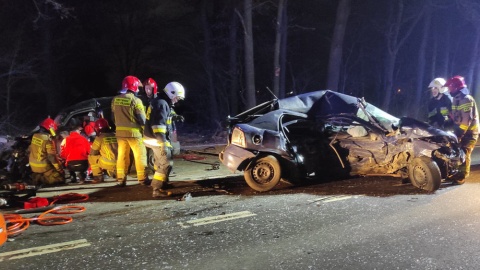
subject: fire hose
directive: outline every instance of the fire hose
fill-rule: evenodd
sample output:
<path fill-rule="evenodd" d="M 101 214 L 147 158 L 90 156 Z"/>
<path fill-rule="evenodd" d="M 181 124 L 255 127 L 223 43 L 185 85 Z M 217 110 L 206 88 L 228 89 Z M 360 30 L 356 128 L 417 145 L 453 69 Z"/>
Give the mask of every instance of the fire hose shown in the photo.
<path fill-rule="evenodd" d="M 65 215 L 69 215 L 85 211 L 85 207 L 73 205 L 55 206 L 54 203 L 70 203 L 86 201 L 90 197 L 86 194 L 69 193 L 58 196 L 55 196 L 49 206 L 30 210 L 19 210 L 14 213 L 3 214 L 6 233 L 7 236 L 15 236 L 26 230 L 33 221 L 40 225 L 46 226 L 61 225 L 69 223 L 73 221 L 73 218 L 69 216 L 46 216 L 52 214 Z M 18 213 L 24 213 L 37 212 L 40 210 L 47 210 L 36 217 L 30 218 L 24 218 Z M 2 243 L 0 240 L 0 246 Z M 1 217 L 0 222 L 1 224 Z"/>

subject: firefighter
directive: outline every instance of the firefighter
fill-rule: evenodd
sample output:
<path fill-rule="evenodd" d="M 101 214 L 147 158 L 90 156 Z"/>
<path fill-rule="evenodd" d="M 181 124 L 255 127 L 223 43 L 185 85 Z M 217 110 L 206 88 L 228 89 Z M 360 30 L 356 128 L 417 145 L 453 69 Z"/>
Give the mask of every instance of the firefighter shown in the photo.
<path fill-rule="evenodd" d="M 471 155 L 479 135 L 479 127 L 478 110 L 474 99 L 470 94 L 464 79 L 462 76 L 454 76 L 446 82 L 444 86 L 448 87 L 450 95 L 453 97 L 452 106 L 452 117 L 454 124 L 454 132 L 458 139 L 460 145 L 465 152 L 465 162 L 460 166 L 459 171 L 454 180 L 459 182 L 469 177 L 471 160 Z"/>
<path fill-rule="evenodd" d="M 185 91 L 183 86 L 177 82 L 170 82 L 165 87 L 162 92 L 157 93 L 157 87 L 152 87 L 154 97 L 150 102 L 147 112 L 147 120 L 144 132 L 144 139 L 146 144 L 153 149 L 155 160 L 155 172 L 151 184 L 153 191 L 153 197 L 169 196 L 172 193 L 164 190 L 168 181 L 169 174 L 172 168 L 171 160 L 172 152 L 172 147 L 170 142 L 173 130 L 172 121 L 181 116 L 172 113 L 172 106 L 180 100 L 185 99 Z"/>
<path fill-rule="evenodd" d="M 70 120 L 70 124 L 71 130 L 70 135 L 66 138 L 64 147 L 61 153 L 61 157 L 65 160 L 67 169 L 72 172 L 74 172 L 80 184 L 84 184 L 86 179 L 86 172 L 89 168 L 88 157 L 90 150 L 90 143 L 87 138 L 81 135 L 83 127 L 82 122 L 79 120 L 74 118 Z"/>
<path fill-rule="evenodd" d="M 150 181 L 148 178 L 146 169 L 147 165 L 146 150 L 142 136 L 146 118 L 145 113 L 145 109 L 140 99 L 136 95 L 139 91 L 139 87 L 143 86 L 138 78 L 134 76 L 126 76 L 122 82 L 122 89 L 119 95 L 115 96 L 112 101 L 111 105 L 114 123 L 116 127 L 116 135 L 118 146 L 118 153 L 116 169 L 117 186 L 122 187 L 126 187 L 126 157 L 131 149 L 133 152 L 138 180 L 140 184 L 150 185 Z"/>
<path fill-rule="evenodd" d="M 29 147 L 29 164 L 32 170 L 32 176 L 33 184 L 38 185 L 52 185 L 65 183 L 64 172 L 58 158 L 54 138 L 56 135 L 57 125 L 52 118 L 48 117 L 39 125 L 39 131 L 33 135 L 31 143 Z"/>
<path fill-rule="evenodd" d="M 116 169 L 116 159 L 118 151 L 118 147 L 117 140 L 114 133 L 111 129 L 108 123 L 104 118 L 99 118 L 95 123 L 95 130 L 97 135 L 91 147 L 90 154 L 88 158 L 92 170 L 93 176 L 93 184 L 104 182 L 103 170 L 107 171 L 108 175 L 113 176 Z"/>
<path fill-rule="evenodd" d="M 91 143 L 94 141 L 96 135 L 97 135 L 95 131 L 95 122 L 96 120 L 93 112 L 89 112 L 87 116 L 84 117 L 83 126 L 83 132 Z"/>
<path fill-rule="evenodd" d="M 448 91 L 448 88 L 444 86 L 446 82 L 444 78 L 436 78 L 430 82 L 429 87 L 431 91 L 431 97 L 428 103 L 428 123 L 433 126 L 439 128 L 445 128 L 445 124 L 449 122 L 449 116 L 452 110 L 452 102 L 449 96 L 444 93 Z"/>

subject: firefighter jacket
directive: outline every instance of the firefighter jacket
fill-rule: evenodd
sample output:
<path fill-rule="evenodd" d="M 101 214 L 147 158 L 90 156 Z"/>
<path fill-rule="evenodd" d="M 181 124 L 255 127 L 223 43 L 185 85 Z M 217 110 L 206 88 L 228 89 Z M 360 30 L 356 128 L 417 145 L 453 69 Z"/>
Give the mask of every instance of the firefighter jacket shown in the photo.
<path fill-rule="evenodd" d="M 116 128 L 116 137 L 142 138 L 142 130 L 145 123 L 146 118 L 145 111 L 142 101 L 138 98 L 131 92 L 127 91 L 125 94 L 121 94 L 113 98 L 111 105 L 112 112 L 113 116 L 113 120 L 115 124 Z"/>
<path fill-rule="evenodd" d="M 428 105 L 428 124 L 439 127 L 443 127 L 445 123 L 448 119 L 452 109 L 452 102 L 449 97 L 444 94 L 440 94 L 440 98 L 433 97 L 429 100 Z"/>
<path fill-rule="evenodd" d="M 102 160 L 106 162 L 112 163 L 116 163 L 116 159 L 118 152 L 118 147 L 117 140 L 114 133 L 110 132 L 108 133 L 100 133 L 95 139 L 91 147 L 90 155 L 100 155 Z"/>
<path fill-rule="evenodd" d="M 63 148 L 61 153 L 61 157 L 66 160 L 66 166 L 71 161 L 88 160 L 88 156 L 90 152 L 90 144 L 88 140 L 77 132 L 76 131 L 72 131 L 65 141 L 65 144 Z"/>
<path fill-rule="evenodd" d="M 466 94 L 462 91 L 460 91 L 453 97 L 452 108 L 452 117 L 455 124 L 455 134 L 460 141 L 464 135 L 474 136 L 478 136 L 479 131 L 478 128 L 479 127 L 478 110 L 474 98 L 470 95 Z"/>
<path fill-rule="evenodd" d="M 50 134 L 42 132 L 40 132 L 33 135 L 31 143 L 29 147 L 29 164 L 31 168 L 33 173 L 43 173 L 53 169 L 60 171 L 61 167 L 57 159 L 57 152 L 56 147 L 52 138 Z"/>
<path fill-rule="evenodd" d="M 145 144 L 151 144 L 148 139 L 156 139 L 160 143 L 169 143 L 171 139 L 170 137 L 172 133 L 173 129 L 172 122 L 172 111 L 169 104 L 166 100 L 159 97 L 156 97 L 150 101 L 150 103 L 147 109 L 146 118 L 147 118 L 144 132 L 145 140 Z"/>

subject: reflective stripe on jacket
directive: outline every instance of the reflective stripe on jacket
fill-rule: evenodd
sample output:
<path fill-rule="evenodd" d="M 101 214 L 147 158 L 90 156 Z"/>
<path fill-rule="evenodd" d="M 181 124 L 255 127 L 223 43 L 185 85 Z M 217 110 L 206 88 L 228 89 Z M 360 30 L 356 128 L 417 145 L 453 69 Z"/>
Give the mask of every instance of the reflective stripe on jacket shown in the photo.
<path fill-rule="evenodd" d="M 479 121 L 478 116 L 478 112 L 475 100 L 472 96 L 466 95 L 462 92 L 458 92 L 458 94 L 453 98 L 452 107 L 452 113 L 454 122 L 457 127 L 464 133 L 459 135 L 465 135 L 466 133 L 470 133 L 474 135 L 478 134 Z"/>
<path fill-rule="evenodd" d="M 452 110 L 452 103 L 449 97 L 442 93 L 439 99 L 435 98 L 437 97 L 433 97 L 429 100 L 428 107 L 428 120 L 429 124 L 433 125 L 437 124 L 439 127 L 443 126 L 445 121 L 448 120 L 448 116 Z"/>
<path fill-rule="evenodd" d="M 116 137 L 129 137 L 142 138 L 142 130 L 146 120 L 145 111 L 142 101 L 139 98 L 135 97 L 133 93 L 127 92 L 126 94 L 122 94 L 114 97 L 111 104 L 113 118 L 116 128 Z"/>
<path fill-rule="evenodd" d="M 60 165 L 57 160 L 57 153 L 56 148 L 52 139 L 50 135 L 45 133 L 35 133 L 32 138 L 30 146 L 29 160 L 29 164 L 33 172 L 38 173 L 43 173 L 48 171 L 54 168 L 59 171 Z"/>
<path fill-rule="evenodd" d="M 145 127 L 144 134 L 146 138 L 154 138 L 161 143 L 166 143 L 171 139 L 170 134 L 172 131 L 172 120 L 171 109 L 167 101 L 159 97 L 156 97 L 150 101 L 150 104 L 147 109 L 147 119 Z"/>
<path fill-rule="evenodd" d="M 91 147 L 90 155 L 100 155 L 103 161 L 109 163 L 116 164 L 116 159 L 118 152 L 118 145 L 117 140 L 114 133 L 102 133 L 96 137 Z"/>

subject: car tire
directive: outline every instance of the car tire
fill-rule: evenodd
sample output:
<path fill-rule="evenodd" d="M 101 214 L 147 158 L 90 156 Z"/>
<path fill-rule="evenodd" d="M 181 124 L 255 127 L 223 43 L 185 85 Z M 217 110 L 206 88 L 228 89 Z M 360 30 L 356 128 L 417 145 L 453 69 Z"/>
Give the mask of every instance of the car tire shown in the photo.
<path fill-rule="evenodd" d="M 255 159 L 250 163 L 244 173 L 244 176 L 247 183 L 251 188 L 257 191 L 262 192 L 268 191 L 274 188 L 279 182 L 281 178 L 281 168 L 279 163 L 277 159 L 273 156 L 270 155 L 256 159 Z"/>
<path fill-rule="evenodd" d="M 413 186 L 431 192 L 436 191 L 440 187 L 441 181 L 441 174 L 440 170 L 438 166 L 434 161 L 427 157 L 418 157 L 420 158 L 415 158 L 409 166 L 409 170 L 408 171 L 410 180 Z"/>

